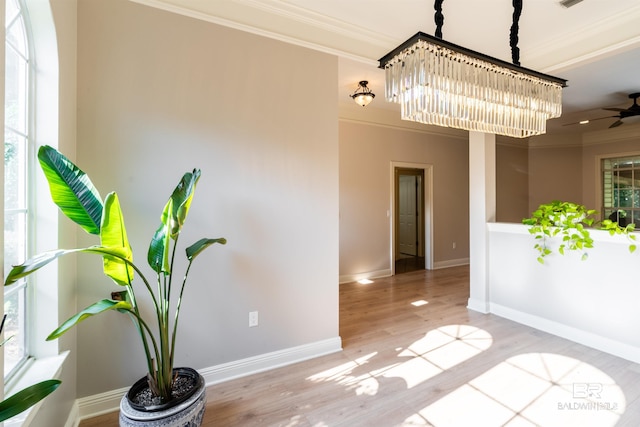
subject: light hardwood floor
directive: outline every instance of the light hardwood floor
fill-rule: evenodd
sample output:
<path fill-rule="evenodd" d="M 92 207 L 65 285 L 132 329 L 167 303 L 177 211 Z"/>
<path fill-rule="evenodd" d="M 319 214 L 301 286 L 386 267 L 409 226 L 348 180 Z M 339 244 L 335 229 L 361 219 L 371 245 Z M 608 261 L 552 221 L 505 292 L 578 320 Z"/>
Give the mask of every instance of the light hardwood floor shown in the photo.
<path fill-rule="evenodd" d="M 518 324 L 492 315 L 485 315 L 467 310 L 469 267 L 455 267 L 435 271 L 419 271 L 377 280 L 367 285 L 352 283 L 340 285 L 340 332 L 344 348 L 342 352 L 212 386 L 207 391 L 208 401 L 203 426 L 314 426 L 370 426 L 375 427 L 398 426 L 548 426 L 569 427 L 640 426 L 640 365 L 610 355 Z M 80 427 L 117 426 L 117 412 L 82 421 Z"/>

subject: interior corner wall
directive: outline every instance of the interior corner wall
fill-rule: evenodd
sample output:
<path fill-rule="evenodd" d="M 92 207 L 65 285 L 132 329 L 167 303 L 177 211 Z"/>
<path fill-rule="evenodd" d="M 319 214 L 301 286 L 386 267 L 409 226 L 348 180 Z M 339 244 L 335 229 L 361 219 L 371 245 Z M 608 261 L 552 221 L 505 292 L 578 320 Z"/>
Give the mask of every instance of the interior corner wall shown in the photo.
<path fill-rule="evenodd" d="M 510 143 L 501 142 L 501 139 L 497 139 L 496 144 L 496 222 L 509 222 L 520 223 L 522 219 L 529 216 L 529 183 L 528 146 L 526 142 L 520 141 L 517 143 Z"/>
<path fill-rule="evenodd" d="M 528 153 L 529 159 L 529 213 L 535 210 L 541 204 L 556 200 L 571 201 L 577 203 L 583 203 L 582 180 L 582 148 L 580 144 L 563 145 L 561 139 L 557 145 L 531 146 Z"/>
<path fill-rule="evenodd" d="M 391 222 L 391 162 L 407 162 L 433 166 L 433 258 L 435 267 L 459 261 L 468 262 L 469 252 L 469 198 L 468 139 L 447 136 L 402 128 L 398 126 L 377 125 L 370 122 L 343 120 L 339 121 L 340 219 L 340 278 L 365 275 L 377 272 L 390 272 Z M 365 112 L 371 115 L 375 113 L 373 108 Z M 456 249 L 452 247 L 452 242 L 456 242 Z"/>
<path fill-rule="evenodd" d="M 96 1 L 78 0 L 78 114 L 77 161 L 105 196 L 110 190 L 118 193 L 135 259 L 146 272 L 146 248 L 159 223 L 163 207 L 183 173 L 197 167 L 203 171 L 180 242 L 185 247 L 204 237 L 227 237 L 227 246 L 214 245 L 195 259 L 185 291 L 177 345 L 176 364 L 200 369 L 338 337 L 338 190 L 337 57 L 122 0 Z M 78 398 L 130 386 L 147 372 L 141 345 L 128 317 L 109 312 L 78 325 Z M 109 295 L 115 286 L 101 274 L 101 260 L 87 255 L 78 258 L 78 308 Z M 259 311 L 259 327 L 248 328 L 248 312 Z M 305 104 L 310 80 L 314 88 L 314 100 Z M 95 240 L 81 234 L 79 245 L 96 244 Z M 182 274 L 184 261 L 173 267 Z M 149 311 L 149 298 L 143 299 Z"/>

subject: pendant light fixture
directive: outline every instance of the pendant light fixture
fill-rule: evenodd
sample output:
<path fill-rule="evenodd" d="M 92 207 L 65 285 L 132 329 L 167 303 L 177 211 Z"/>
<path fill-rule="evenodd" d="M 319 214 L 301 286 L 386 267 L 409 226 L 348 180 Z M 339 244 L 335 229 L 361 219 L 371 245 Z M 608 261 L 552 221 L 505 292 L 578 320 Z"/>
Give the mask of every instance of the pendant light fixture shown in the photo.
<path fill-rule="evenodd" d="M 566 80 L 551 76 L 521 67 L 517 45 L 518 20 L 522 9 L 522 0 L 513 0 L 514 12 L 510 38 L 513 64 L 474 51 L 442 40 L 442 26 L 444 19 L 442 12 L 442 0 L 435 0 L 436 37 L 419 32 L 379 60 L 380 68 L 385 69 L 385 100 L 401 104 L 401 119 L 435 125 L 496 134 L 520 138 L 546 133 L 546 120 L 560 116 L 562 107 L 562 88 L 566 86 Z"/>
<path fill-rule="evenodd" d="M 367 105 L 373 101 L 375 95 L 367 86 L 369 82 L 364 80 L 359 82 L 358 87 L 354 93 L 351 96 L 357 104 L 363 107 Z"/>

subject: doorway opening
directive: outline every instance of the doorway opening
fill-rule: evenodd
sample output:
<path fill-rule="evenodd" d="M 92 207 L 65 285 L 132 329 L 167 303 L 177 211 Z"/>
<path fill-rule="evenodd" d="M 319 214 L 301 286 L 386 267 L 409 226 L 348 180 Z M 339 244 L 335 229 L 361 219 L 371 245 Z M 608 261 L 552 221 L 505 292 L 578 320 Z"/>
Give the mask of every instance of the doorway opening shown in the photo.
<path fill-rule="evenodd" d="M 391 249 L 393 274 L 399 274 L 422 269 L 432 269 L 431 238 L 431 167 L 427 165 L 400 163 L 392 163 L 393 175 L 392 186 L 393 190 L 392 207 L 393 216 L 392 227 L 392 251 Z"/>

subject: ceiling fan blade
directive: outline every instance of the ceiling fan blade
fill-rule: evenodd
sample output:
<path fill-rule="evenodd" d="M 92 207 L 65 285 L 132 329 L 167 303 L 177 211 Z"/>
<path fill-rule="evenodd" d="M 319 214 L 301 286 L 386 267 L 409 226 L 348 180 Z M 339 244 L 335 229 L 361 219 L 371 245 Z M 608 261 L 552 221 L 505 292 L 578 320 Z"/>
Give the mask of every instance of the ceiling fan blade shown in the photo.
<path fill-rule="evenodd" d="M 609 128 L 614 128 L 619 126 L 623 124 L 622 120 L 618 119 L 620 120 L 618 120 L 609 126 Z"/>
<path fill-rule="evenodd" d="M 620 108 L 615 108 L 611 107 L 613 108 L 601 108 L 604 110 L 620 112 L 625 111 L 628 109 Z"/>
<path fill-rule="evenodd" d="M 564 126 L 566 126 L 578 124 L 586 124 L 592 121 L 606 119 L 615 118 L 619 118 L 619 116 L 605 116 L 607 117 L 602 117 L 586 120 L 587 123 L 579 122 L 568 123 L 563 125 Z"/>

